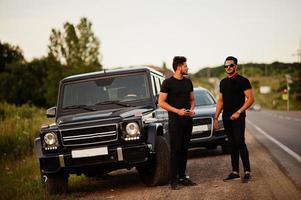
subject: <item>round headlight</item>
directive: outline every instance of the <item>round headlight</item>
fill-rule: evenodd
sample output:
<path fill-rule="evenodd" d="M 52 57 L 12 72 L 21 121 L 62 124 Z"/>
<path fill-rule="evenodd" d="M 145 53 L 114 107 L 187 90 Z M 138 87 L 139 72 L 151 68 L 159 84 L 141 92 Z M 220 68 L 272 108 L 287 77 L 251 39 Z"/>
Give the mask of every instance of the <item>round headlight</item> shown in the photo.
<path fill-rule="evenodd" d="M 55 134 L 51 132 L 46 134 L 45 134 L 44 138 L 44 142 L 48 145 L 52 145 L 56 143 L 57 143 L 57 138 L 56 134 Z"/>
<path fill-rule="evenodd" d="M 127 136 L 134 137 L 140 134 L 139 125 L 135 122 L 131 122 L 132 123 L 128 123 L 126 126 L 126 133 L 129 135 Z"/>

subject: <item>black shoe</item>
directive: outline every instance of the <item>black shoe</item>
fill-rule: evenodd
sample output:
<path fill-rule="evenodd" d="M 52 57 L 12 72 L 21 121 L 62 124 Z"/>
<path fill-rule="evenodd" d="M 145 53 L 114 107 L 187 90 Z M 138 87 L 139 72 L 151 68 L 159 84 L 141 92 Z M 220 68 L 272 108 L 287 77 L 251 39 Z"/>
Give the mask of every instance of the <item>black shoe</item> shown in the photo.
<path fill-rule="evenodd" d="M 196 183 L 192 181 L 188 178 L 184 177 L 186 178 L 180 178 L 179 180 L 180 184 L 181 184 L 185 186 L 196 186 L 197 184 Z"/>
<path fill-rule="evenodd" d="M 179 183 L 178 181 L 174 181 L 176 182 L 171 182 L 170 186 L 171 190 L 178 190 L 182 188 L 182 187 Z"/>
<path fill-rule="evenodd" d="M 251 175 L 248 173 L 246 173 L 243 178 L 242 181 L 244 183 L 249 183 L 247 182 L 251 181 Z"/>
<path fill-rule="evenodd" d="M 226 181 L 231 180 L 236 180 L 240 179 L 240 178 L 239 174 L 236 174 L 232 172 L 232 173 L 229 174 L 228 177 L 227 177 L 224 179 L 222 180 Z"/>

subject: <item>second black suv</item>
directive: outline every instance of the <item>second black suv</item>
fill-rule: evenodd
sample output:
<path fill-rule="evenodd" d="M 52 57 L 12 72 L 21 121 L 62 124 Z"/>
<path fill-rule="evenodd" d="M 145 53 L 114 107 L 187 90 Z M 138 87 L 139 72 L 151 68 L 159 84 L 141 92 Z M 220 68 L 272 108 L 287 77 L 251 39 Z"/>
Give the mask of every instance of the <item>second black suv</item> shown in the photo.
<path fill-rule="evenodd" d="M 170 172 L 169 160 L 170 152 L 167 128 L 168 118 L 167 112 L 157 107 L 157 99 L 161 84 L 164 79 L 163 75 L 153 69 L 142 67 L 98 72 L 76 75 L 65 78 L 60 82 L 57 106 L 47 110 L 47 117 L 55 117 L 55 123 L 41 126 L 40 137 L 35 139 L 35 149 L 40 165 L 41 175 L 46 191 L 50 193 L 61 193 L 67 190 L 69 174 L 84 174 L 89 177 L 101 175 L 117 169 L 136 167 L 144 183 L 148 185 L 158 185 L 168 183 Z"/>

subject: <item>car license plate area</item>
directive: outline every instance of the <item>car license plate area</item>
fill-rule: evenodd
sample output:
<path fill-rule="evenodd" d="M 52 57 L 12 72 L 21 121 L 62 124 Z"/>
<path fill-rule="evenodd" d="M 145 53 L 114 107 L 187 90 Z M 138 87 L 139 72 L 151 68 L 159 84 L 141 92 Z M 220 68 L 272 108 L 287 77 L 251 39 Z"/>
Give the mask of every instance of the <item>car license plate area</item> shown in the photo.
<path fill-rule="evenodd" d="M 104 147 L 92 148 L 86 149 L 72 150 L 71 152 L 72 158 L 78 158 L 91 157 L 104 155 L 108 155 L 108 149 L 105 145 Z"/>
<path fill-rule="evenodd" d="M 199 125 L 197 126 L 193 126 L 192 134 L 198 134 L 209 130 L 209 129 L 208 125 Z"/>

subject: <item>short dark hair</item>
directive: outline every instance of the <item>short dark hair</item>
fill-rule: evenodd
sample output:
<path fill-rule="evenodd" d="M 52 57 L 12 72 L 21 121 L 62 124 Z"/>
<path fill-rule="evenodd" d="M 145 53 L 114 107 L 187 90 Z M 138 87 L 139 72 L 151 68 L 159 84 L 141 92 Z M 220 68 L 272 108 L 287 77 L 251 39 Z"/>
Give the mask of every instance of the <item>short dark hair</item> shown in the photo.
<path fill-rule="evenodd" d="M 173 65 L 172 63 L 174 71 L 176 71 L 178 66 L 179 65 L 180 65 L 186 62 L 187 61 L 186 57 L 182 56 L 175 56 L 173 59 Z"/>
<path fill-rule="evenodd" d="M 229 60 L 235 61 L 234 62 L 236 66 L 238 62 L 238 59 L 237 58 L 232 56 L 229 56 L 226 58 L 224 63 Z"/>

